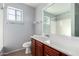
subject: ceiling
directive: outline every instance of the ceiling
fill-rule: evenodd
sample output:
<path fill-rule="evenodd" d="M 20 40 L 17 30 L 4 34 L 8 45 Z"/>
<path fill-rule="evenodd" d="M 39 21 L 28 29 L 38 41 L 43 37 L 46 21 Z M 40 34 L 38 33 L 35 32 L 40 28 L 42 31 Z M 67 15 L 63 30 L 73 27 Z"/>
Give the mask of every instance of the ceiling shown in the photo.
<path fill-rule="evenodd" d="M 45 11 L 53 14 L 53 15 L 57 15 L 70 11 L 71 5 L 68 3 L 56 3 L 54 4 L 53 4 L 47 8 L 46 7 Z"/>
<path fill-rule="evenodd" d="M 43 3 L 27 3 L 25 4 L 35 8 L 42 4 Z"/>

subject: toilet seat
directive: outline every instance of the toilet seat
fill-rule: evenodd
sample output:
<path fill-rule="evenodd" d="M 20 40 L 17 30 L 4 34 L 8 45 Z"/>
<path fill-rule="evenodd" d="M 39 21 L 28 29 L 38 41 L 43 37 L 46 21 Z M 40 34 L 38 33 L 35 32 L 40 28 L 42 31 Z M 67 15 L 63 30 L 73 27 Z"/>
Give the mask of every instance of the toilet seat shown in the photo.
<path fill-rule="evenodd" d="M 29 47 L 31 44 L 31 42 L 25 42 L 23 45 L 23 47 Z"/>

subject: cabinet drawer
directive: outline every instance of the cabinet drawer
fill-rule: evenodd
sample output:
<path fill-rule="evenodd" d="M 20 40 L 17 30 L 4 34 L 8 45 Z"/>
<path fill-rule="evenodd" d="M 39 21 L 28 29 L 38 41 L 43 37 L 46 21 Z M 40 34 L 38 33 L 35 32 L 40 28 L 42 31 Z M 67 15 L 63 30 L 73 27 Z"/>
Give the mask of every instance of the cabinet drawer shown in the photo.
<path fill-rule="evenodd" d="M 59 56 L 61 54 L 59 52 L 52 48 L 45 45 L 44 48 L 44 54 L 48 54 L 50 56 Z"/>

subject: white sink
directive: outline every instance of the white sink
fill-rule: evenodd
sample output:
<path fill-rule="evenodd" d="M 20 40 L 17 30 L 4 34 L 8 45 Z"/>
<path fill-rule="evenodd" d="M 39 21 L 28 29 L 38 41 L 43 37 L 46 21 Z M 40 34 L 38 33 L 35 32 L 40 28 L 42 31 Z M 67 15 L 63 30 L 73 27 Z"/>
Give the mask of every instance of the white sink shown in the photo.
<path fill-rule="evenodd" d="M 43 42 L 50 44 L 51 43 L 50 40 L 47 40 Z"/>

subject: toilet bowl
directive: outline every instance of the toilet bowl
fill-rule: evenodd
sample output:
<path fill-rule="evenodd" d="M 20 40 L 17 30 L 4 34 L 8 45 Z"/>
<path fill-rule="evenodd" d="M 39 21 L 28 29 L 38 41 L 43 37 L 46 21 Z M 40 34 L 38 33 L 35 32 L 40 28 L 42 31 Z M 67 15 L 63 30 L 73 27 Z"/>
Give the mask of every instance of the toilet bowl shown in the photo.
<path fill-rule="evenodd" d="M 31 47 L 30 49 L 31 45 L 31 41 L 29 42 L 25 42 L 23 45 L 24 48 L 26 48 L 25 54 L 26 52 L 26 54 L 31 53 Z"/>

